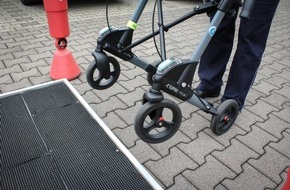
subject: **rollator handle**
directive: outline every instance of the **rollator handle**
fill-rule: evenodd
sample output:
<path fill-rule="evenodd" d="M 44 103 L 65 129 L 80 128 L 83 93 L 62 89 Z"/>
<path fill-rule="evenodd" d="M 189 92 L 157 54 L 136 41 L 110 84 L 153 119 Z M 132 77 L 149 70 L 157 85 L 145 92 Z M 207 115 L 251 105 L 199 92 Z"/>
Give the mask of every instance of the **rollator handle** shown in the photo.
<path fill-rule="evenodd" d="M 255 4 L 255 0 L 244 0 L 243 6 L 242 9 L 240 16 L 240 18 L 242 18 L 249 19 L 254 5 Z"/>

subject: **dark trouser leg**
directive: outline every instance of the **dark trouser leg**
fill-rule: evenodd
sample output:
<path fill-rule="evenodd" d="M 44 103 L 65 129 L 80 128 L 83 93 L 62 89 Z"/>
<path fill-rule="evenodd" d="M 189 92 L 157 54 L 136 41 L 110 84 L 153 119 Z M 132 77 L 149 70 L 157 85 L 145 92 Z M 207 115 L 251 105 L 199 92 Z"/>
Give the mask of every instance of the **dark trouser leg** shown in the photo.
<path fill-rule="evenodd" d="M 220 89 L 223 83 L 222 78 L 224 73 L 226 69 L 226 65 L 230 57 L 233 45 L 235 29 L 235 24 L 236 16 L 232 17 L 225 16 L 208 46 L 202 56 L 200 62 L 199 67 L 198 74 L 201 80 L 201 82 L 197 88 L 198 90 L 207 91 L 211 91 L 215 90 Z"/>
<path fill-rule="evenodd" d="M 222 101 L 229 99 L 235 99 L 238 103 L 241 110 L 243 106 L 247 95 L 256 76 L 257 71 L 260 65 L 262 56 L 264 52 L 272 20 L 274 16 L 279 0 L 256 0 L 256 2 L 249 20 L 241 19 L 239 31 L 238 43 L 237 48 L 230 71 L 227 83 Z"/>

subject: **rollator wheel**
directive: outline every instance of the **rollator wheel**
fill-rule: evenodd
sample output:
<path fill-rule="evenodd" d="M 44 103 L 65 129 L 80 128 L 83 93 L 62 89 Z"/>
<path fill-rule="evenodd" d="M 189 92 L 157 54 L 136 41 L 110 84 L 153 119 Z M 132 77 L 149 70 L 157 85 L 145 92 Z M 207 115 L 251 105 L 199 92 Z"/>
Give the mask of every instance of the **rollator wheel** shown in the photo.
<path fill-rule="evenodd" d="M 98 69 L 98 63 L 95 58 L 87 69 L 86 75 L 87 81 L 92 88 L 100 90 L 106 89 L 110 87 L 118 80 L 120 73 L 120 66 L 118 62 L 115 58 L 108 56 L 108 60 L 110 65 L 110 76 L 107 80 L 104 76 L 103 77 L 100 73 Z"/>
<path fill-rule="evenodd" d="M 230 99 L 232 100 L 227 100 L 221 103 L 217 108 L 218 114 L 214 115 L 213 116 L 212 118 L 210 127 L 213 133 L 214 133 L 217 135 L 221 135 L 228 131 L 234 123 L 238 115 L 239 111 L 239 107 L 238 103 L 234 100 Z"/>
<path fill-rule="evenodd" d="M 180 109 L 178 105 L 169 99 L 165 99 L 160 102 L 156 103 L 146 102 L 141 108 L 138 112 L 136 118 L 135 116 L 135 121 L 134 125 L 135 131 L 139 138 L 148 143 L 160 143 L 165 141 L 172 137 L 178 130 L 180 126 L 182 119 L 182 114 Z"/>

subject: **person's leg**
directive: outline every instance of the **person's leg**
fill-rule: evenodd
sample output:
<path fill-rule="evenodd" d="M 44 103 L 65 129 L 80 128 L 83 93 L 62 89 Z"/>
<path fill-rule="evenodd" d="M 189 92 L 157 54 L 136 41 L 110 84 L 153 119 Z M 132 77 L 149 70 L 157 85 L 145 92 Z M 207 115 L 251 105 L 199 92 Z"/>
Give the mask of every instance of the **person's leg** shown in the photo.
<path fill-rule="evenodd" d="M 212 39 L 209 44 L 202 56 L 200 62 L 198 70 L 198 74 L 200 78 L 201 82 L 196 89 L 197 91 L 210 92 L 215 92 L 219 95 L 220 90 L 223 83 L 222 78 L 224 73 L 226 69 L 226 65 L 229 59 L 232 50 L 234 38 L 235 28 L 235 22 L 237 15 L 233 16 L 234 17 L 225 16 Z M 211 18 L 212 20 L 212 15 Z"/>
<path fill-rule="evenodd" d="M 274 16 L 279 0 L 256 0 L 250 19 L 241 19 L 238 37 L 238 43 L 234 58 L 231 67 L 227 83 L 224 94 L 221 101 L 228 99 L 235 99 L 239 105 L 241 110 L 244 104 L 247 95 L 256 76 L 257 71 L 260 65 L 261 59 L 265 49 L 268 36 L 272 20 Z"/>

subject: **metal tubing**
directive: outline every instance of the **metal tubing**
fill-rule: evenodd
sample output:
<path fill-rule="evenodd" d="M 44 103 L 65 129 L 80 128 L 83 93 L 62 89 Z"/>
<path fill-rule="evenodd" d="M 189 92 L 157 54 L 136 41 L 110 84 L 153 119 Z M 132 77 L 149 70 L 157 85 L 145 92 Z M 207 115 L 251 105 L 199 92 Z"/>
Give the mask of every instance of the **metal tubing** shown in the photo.
<path fill-rule="evenodd" d="M 208 30 L 205 33 L 200 43 L 199 43 L 190 60 L 194 62 L 199 62 L 200 59 L 203 53 L 208 45 L 210 41 L 217 29 L 217 28 L 221 22 L 224 17 L 225 13 L 219 10 L 218 10 L 215 15 L 211 22 L 209 28 L 208 26 Z"/>
<path fill-rule="evenodd" d="M 160 34 L 160 42 L 161 56 L 162 60 L 166 60 L 166 55 L 165 38 L 164 30 L 163 15 L 162 3 L 161 1 L 163 0 L 158 0 L 158 22 Z"/>

